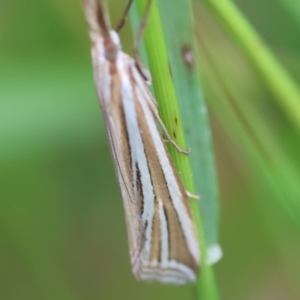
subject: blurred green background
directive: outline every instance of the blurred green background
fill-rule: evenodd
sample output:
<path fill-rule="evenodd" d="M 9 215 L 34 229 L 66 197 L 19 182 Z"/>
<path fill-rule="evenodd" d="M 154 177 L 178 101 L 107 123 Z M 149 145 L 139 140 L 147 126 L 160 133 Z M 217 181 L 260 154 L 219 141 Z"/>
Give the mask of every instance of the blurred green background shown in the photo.
<path fill-rule="evenodd" d="M 136 282 L 131 273 L 122 203 L 115 177 L 93 82 L 87 26 L 82 13 L 79 1 L 37 0 L 0 0 L 0 251 L 0 300 L 44 299 L 194 299 L 192 286 L 178 287 Z M 299 133 L 274 100 L 251 66 L 243 57 L 205 6 L 198 1 L 194 1 L 196 32 L 199 43 L 202 78 L 210 116 L 219 178 L 221 209 L 220 241 L 225 257 L 214 267 L 221 298 L 233 300 L 300 299 L 300 271 L 299 206 L 300 150 Z M 289 9 L 284 0 L 240 0 L 235 2 L 262 36 L 280 61 L 299 83 L 300 76 L 300 25 L 297 11 Z M 109 5 L 113 25 L 116 24 L 124 6 L 124 1 L 110 0 Z M 128 24 L 121 33 L 124 50 L 131 53 L 132 38 Z"/>

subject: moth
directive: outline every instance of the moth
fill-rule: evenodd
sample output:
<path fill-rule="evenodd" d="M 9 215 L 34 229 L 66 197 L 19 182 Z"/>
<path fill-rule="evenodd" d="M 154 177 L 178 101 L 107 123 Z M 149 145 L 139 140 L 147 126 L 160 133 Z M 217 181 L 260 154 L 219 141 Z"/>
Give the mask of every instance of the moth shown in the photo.
<path fill-rule="evenodd" d="M 180 151 L 180 149 L 171 138 L 159 116 L 156 101 L 148 88 L 147 76 L 136 60 L 122 52 L 118 34 L 110 29 L 109 20 L 104 4 L 95 0 L 82 0 L 85 15 L 90 27 L 90 36 L 92 43 L 92 49 L 91 53 L 94 70 L 94 78 L 98 96 L 105 122 L 113 161 L 124 204 L 132 269 L 136 278 L 140 280 L 154 280 L 164 283 L 183 284 L 190 281 L 195 281 L 198 272 L 200 256 L 197 232 L 188 201 L 188 194 L 173 164 L 157 125 L 158 123 L 168 140 Z"/>

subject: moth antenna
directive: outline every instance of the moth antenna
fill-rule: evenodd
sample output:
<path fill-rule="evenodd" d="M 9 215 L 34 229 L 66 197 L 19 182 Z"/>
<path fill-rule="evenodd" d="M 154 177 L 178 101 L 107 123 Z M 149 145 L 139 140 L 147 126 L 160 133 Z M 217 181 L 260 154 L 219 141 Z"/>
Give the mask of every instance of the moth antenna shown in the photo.
<path fill-rule="evenodd" d="M 115 29 L 116 32 L 119 32 L 124 25 L 126 21 L 126 18 L 128 14 L 130 8 L 133 1 L 134 0 L 129 0 L 129 1 L 126 6 L 121 18 L 119 21 L 119 22 Z"/>

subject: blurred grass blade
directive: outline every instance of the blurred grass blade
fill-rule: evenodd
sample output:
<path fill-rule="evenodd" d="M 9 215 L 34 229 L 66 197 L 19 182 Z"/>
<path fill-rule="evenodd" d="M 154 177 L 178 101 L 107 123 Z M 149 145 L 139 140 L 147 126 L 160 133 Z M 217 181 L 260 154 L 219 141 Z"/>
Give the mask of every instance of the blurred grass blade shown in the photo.
<path fill-rule="evenodd" d="M 244 17 L 232 1 L 228 0 L 204 0 L 205 4 L 210 7 L 215 16 L 224 26 L 223 26 L 237 43 L 244 54 L 249 60 L 277 101 L 278 104 L 286 115 L 291 120 L 299 132 L 300 130 L 300 90 L 296 83 L 281 65 L 261 39 L 249 22 Z"/>
<path fill-rule="evenodd" d="M 210 249 L 218 249 L 216 258 L 212 256 L 216 253 L 211 250 L 211 257 L 208 259 L 215 262 L 221 258 L 221 251 L 218 245 L 219 215 L 219 209 L 217 179 L 211 141 L 211 131 L 210 131 L 206 105 L 204 101 L 200 80 L 194 55 L 195 49 L 193 25 L 190 1 L 182 0 L 177 0 L 175 5 L 173 0 L 158 1 L 159 9 L 165 36 L 171 71 L 174 83 L 179 106 L 188 147 L 191 148 L 190 160 L 197 194 L 202 198 L 199 203 L 205 236 L 206 243 L 208 248 L 208 254 L 210 257 Z M 190 61 L 185 63 L 184 59 L 185 54 Z"/>
<path fill-rule="evenodd" d="M 299 29 L 300 27 L 300 1 L 296 0 L 277 0 L 286 11 L 292 16 L 294 20 L 298 25 Z"/>
<path fill-rule="evenodd" d="M 210 72 L 212 80 L 213 90 L 219 93 L 218 97 L 214 96 L 210 97 L 213 110 L 228 133 L 237 144 L 241 145 L 244 151 L 249 157 L 258 174 L 261 178 L 261 182 L 265 183 L 272 195 L 273 204 L 278 205 L 294 222 L 300 229 L 300 214 L 299 191 L 300 174 L 295 165 L 291 163 L 284 153 L 276 139 L 275 134 L 268 127 L 264 118 L 258 113 L 250 99 L 245 99 L 246 96 L 241 94 L 234 84 L 234 78 L 230 76 L 227 71 L 223 71 L 216 68 L 214 61 L 216 61 L 216 65 L 221 65 L 213 51 L 211 46 L 209 55 L 203 42 L 202 45 L 206 54 L 205 61 L 209 64 L 207 68 Z M 228 64 L 227 68 L 231 68 Z"/>
<path fill-rule="evenodd" d="M 186 148 L 184 132 L 181 122 L 181 118 L 177 102 L 175 89 L 169 67 L 169 61 L 158 8 L 155 0 L 152 3 L 144 38 L 147 54 L 150 69 L 153 79 L 153 84 L 157 100 L 159 104 L 160 115 L 168 130 L 176 141 L 182 148 Z M 194 217 L 198 228 L 201 250 L 201 274 L 198 278 L 196 286 L 197 295 L 197 299 L 218 299 L 217 291 L 211 267 L 207 263 L 207 254 L 198 205 L 195 201 L 191 201 L 191 205 Z M 179 172 L 185 186 L 190 192 L 194 193 L 194 185 L 189 159 L 189 157 L 178 153 L 172 146 L 168 145 L 169 150 L 176 167 Z M 148 0 L 140 0 L 136 2 L 140 17 L 144 14 L 146 4 Z M 132 24 L 138 24 L 135 20 Z"/>

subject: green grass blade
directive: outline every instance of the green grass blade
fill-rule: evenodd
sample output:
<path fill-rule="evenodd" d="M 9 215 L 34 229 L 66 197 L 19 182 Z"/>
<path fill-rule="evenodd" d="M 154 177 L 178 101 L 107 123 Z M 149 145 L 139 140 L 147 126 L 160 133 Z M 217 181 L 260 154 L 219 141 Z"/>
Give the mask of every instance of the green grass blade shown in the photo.
<path fill-rule="evenodd" d="M 206 105 L 204 101 L 199 74 L 195 58 L 192 57 L 191 63 L 185 63 L 184 59 L 184 55 L 194 55 L 195 49 L 191 8 L 190 2 L 183 0 L 177 0 L 175 6 L 173 0 L 158 1 L 158 3 L 165 36 L 169 59 L 177 97 L 185 133 L 187 144 L 192 150 L 190 157 L 196 191 L 202 198 L 199 202 L 206 242 L 208 248 L 218 246 L 219 214 L 218 191 L 214 157 L 211 142 L 211 134 L 208 119 Z"/>
<path fill-rule="evenodd" d="M 297 0 L 277 0 L 281 5 L 293 18 L 296 23 L 299 27 L 300 29 L 300 2 Z"/>
<path fill-rule="evenodd" d="M 177 102 L 176 94 L 171 73 L 170 74 L 169 61 L 166 46 L 166 42 L 163 33 L 159 12 L 156 1 L 153 1 L 148 20 L 148 25 L 144 37 L 150 70 L 153 78 L 153 84 L 155 92 L 159 105 L 160 115 L 170 133 L 177 143 L 184 149 L 186 147 L 184 131 L 182 126 L 180 113 Z M 197 202 L 194 199 L 191 203 L 192 209 L 197 226 L 201 245 L 201 251 L 202 255 L 201 260 L 201 276 L 199 276 L 196 286 L 197 295 L 197 299 L 217 299 L 217 291 L 211 267 L 207 263 L 207 253 L 199 210 Z M 178 171 L 187 189 L 193 193 L 195 192 L 193 179 L 189 159 L 189 157 L 178 153 L 174 148 L 169 146 L 170 153 Z M 147 0 L 139 0 L 137 5 L 140 16 L 144 13 Z"/>
<path fill-rule="evenodd" d="M 240 93 L 234 84 L 234 78 L 228 74 L 227 70 L 223 72 L 215 67 L 214 60 L 217 66 L 221 64 L 211 47 L 210 48 L 210 56 L 207 50 L 205 60 L 209 64 L 208 68 L 211 74 L 213 88 L 219 95 L 210 97 L 213 110 L 224 127 L 236 144 L 240 145 L 255 167 L 261 180 L 269 190 L 272 195 L 272 204 L 279 205 L 281 210 L 285 212 L 294 222 L 300 229 L 300 215 L 299 190 L 300 175 L 296 165 L 294 165 L 285 154 L 276 137 L 276 133 L 269 129 L 266 122 L 257 110 L 251 100 Z"/>

